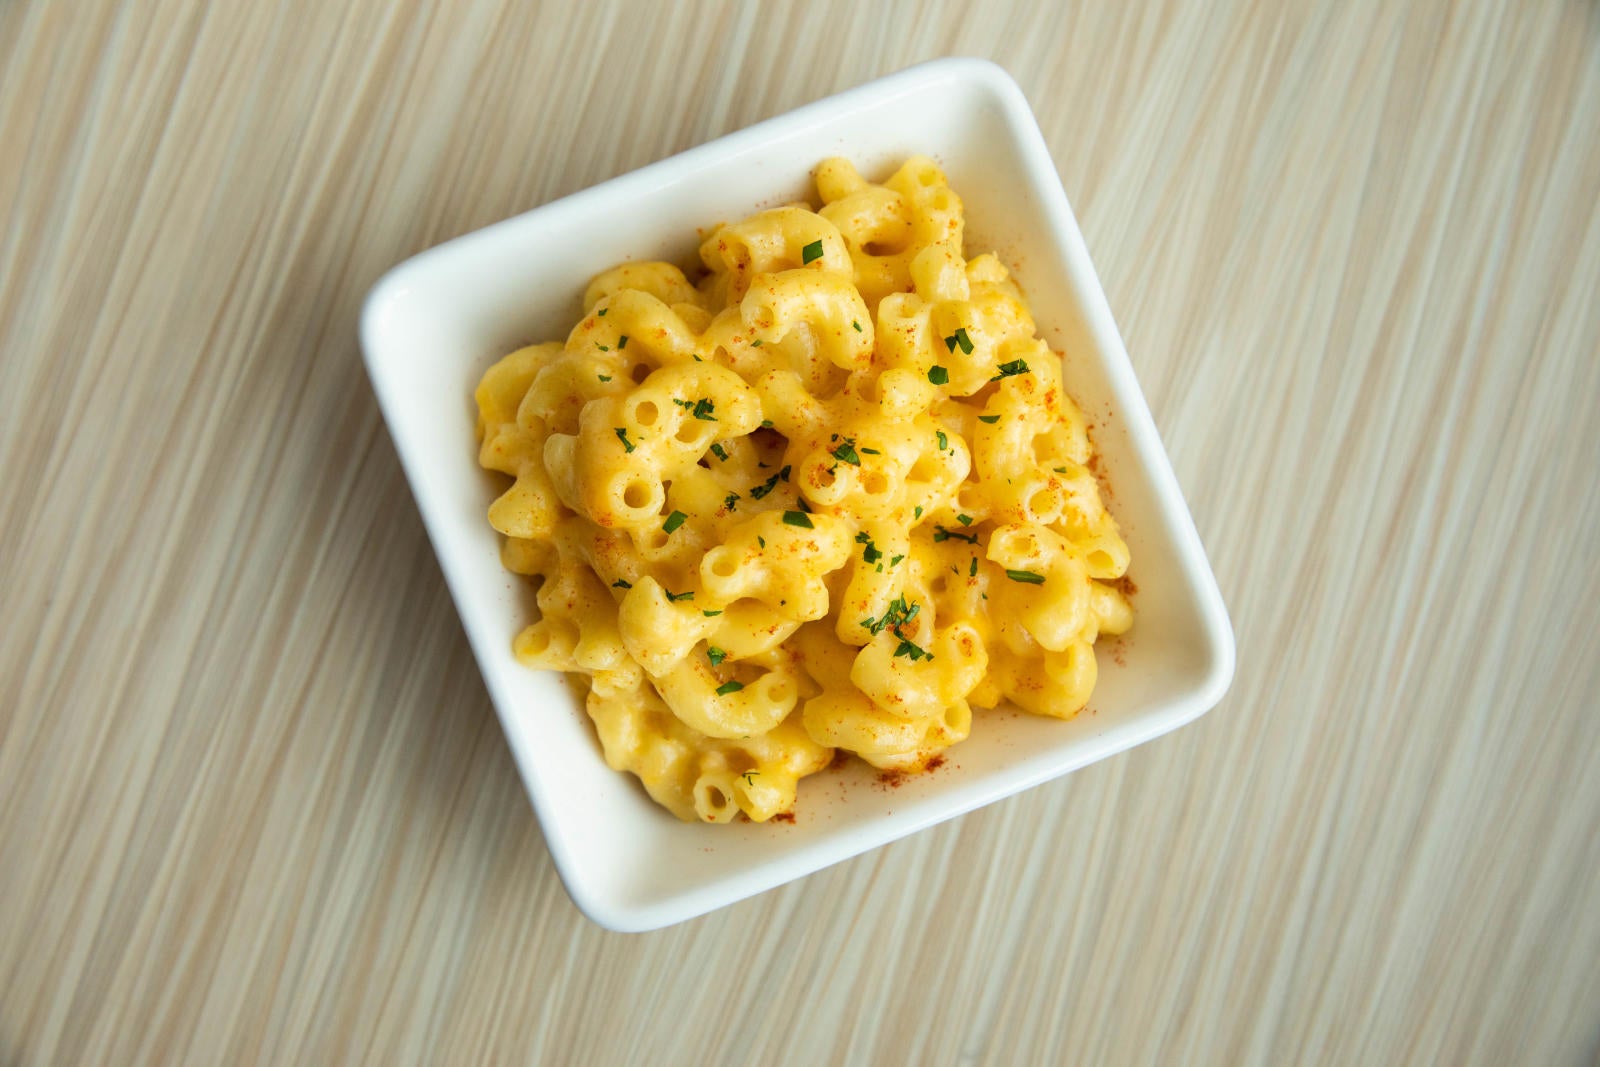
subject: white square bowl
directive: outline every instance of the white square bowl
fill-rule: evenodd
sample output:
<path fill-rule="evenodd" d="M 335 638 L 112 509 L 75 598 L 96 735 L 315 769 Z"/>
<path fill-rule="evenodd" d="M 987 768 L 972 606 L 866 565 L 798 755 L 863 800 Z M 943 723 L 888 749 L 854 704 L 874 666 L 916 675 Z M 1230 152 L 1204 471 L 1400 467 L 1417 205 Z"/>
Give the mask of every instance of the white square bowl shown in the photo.
<path fill-rule="evenodd" d="M 374 287 L 364 309 L 360 332 L 368 370 L 439 560 L 560 874 L 577 905 L 597 923 L 621 931 L 649 930 L 702 914 L 1084 766 L 1185 724 L 1218 702 L 1232 679 L 1235 646 L 1225 607 L 1041 134 L 1020 89 L 1000 67 L 972 59 L 945 59 L 922 65 L 809 105 L 436 247 L 394 268 Z M 939 160 L 966 206 L 968 254 L 994 249 L 1015 271 L 1046 341 L 1066 354 L 1067 383 L 1093 426 L 1113 509 L 1130 547 L 1137 586 L 1135 628 L 1114 655 L 1104 655 L 1090 708 L 1068 723 L 1009 711 L 977 712 L 970 739 L 951 750 L 945 767 L 887 788 L 859 761 L 802 782 L 795 823 L 683 824 L 649 800 L 634 778 L 609 770 L 581 705 L 559 675 L 527 669 L 511 655 L 512 638 L 533 614 L 524 581 L 504 571 L 485 511 L 498 490 L 477 464 L 472 393 L 483 371 L 502 354 L 533 340 L 563 339 L 580 315 L 580 297 L 590 276 L 624 259 L 689 261 L 698 243 L 695 229 L 808 195 L 810 170 L 826 156 L 843 155 L 879 181 L 905 157 L 919 152 Z"/>

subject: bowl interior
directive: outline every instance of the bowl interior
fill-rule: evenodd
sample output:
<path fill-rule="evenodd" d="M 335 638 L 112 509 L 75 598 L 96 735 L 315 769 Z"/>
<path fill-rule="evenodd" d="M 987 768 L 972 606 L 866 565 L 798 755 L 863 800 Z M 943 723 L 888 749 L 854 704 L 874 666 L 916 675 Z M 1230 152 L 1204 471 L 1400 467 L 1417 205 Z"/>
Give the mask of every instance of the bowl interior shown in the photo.
<path fill-rule="evenodd" d="M 374 293 L 362 331 L 372 376 L 437 552 L 556 860 L 572 895 L 593 918 L 618 929 L 647 928 L 708 910 L 1128 747 L 1197 716 L 1219 697 L 1231 670 L 1231 644 L 1215 587 L 1043 144 L 1015 85 L 987 64 L 945 60 L 820 103 L 426 252 L 393 271 Z M 847 155 L 874 181 L 915 152 L 936 157 L 967 206 L 967 253 L 995 250 L 1018 277 L 1045 338 L 1067 353 L 1068 385 L 1090 420 L 1114 512 L 1131 547 L 1137 616 L 1133 634 L 1101 647 L 1099 683 L 1088 710 L 1069 723 L 1002 710 L 976 714 L 972 733 L 936 772 L 887 785 L 857 761 L 803 782 L 795 823 L 709 827 L 680 823 L 650 801 L 635 780 L 606 768 L 589 723 L 563 678 L 523 668 L 510 654 L 511 638 L 533 613 L 532 596 L 499 562 L 497 537 L 484 520 L 496 483 L 475 465 L 473 388 L 487 365 L 521 343 L 563 338 L 579 316 L 581 291 L 592 274 L 624 259 L 692 260 L 700 229 L 809 194 L 809 170 L 826 155 Z"/>

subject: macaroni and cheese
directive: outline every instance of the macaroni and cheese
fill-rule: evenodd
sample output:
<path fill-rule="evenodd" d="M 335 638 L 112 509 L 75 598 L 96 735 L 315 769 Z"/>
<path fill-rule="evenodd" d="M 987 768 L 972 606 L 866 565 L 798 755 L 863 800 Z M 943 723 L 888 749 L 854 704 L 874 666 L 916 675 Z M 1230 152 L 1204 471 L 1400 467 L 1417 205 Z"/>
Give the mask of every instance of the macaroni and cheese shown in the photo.
<path fill-rule="evenodd" d="M 482 466 L 515 479 L 488 511 L 508 569 L 537 579 L 539 618 L 515 637 L 514 652 L 525 664 L 570 672 L 586 684 L 586 705 L 609 765 L 637 775 L 651 796 L 681 818 L 724 823 L 740 813 L 759 821 L 792 810 L 798 782 L 844 748 L 882 770 L 914 771 L 969 734 L 973 710 L 1008 700 L 1031 713 L 1069 718 L 1084 706 L 1096 681 L 1095 639 L 1129 629 L 1133 611 L 1117 586 L 1130 554 L 1098 491 L 1084 418 L 1062 385 L 1061 360 L 1040 338 L 1020 293 L 995 255 L 963 257 L 963 205 L 932 160 L 912 157 L 881 185 L 867 182 L 847 160 L 827 159 L 815 171 L 822 208 L 786 205 L 716 229 L 701 244 L 698 281 L 668 262 L 625 263 L 592 279 L 568 340 L 519 349 L 489 368 L 477 390 Z"/>

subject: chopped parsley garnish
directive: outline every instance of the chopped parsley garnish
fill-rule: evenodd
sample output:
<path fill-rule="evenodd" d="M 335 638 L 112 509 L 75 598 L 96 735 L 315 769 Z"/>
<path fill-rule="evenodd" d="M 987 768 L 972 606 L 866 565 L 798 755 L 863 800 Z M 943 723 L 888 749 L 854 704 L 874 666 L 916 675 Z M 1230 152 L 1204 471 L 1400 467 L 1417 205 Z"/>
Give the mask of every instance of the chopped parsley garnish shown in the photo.
<path fill-rule="evenodd" d="M 957 343 L 955 336 L 951 335 L 943 339 L 947 347 L 947 351 L 953 352 Z"/>
<path fill-rule="evenodd" d="M 908 656 L 914 663 L 923 658 L 933 659 L 932 655 L 913 642 L 905 639 L 901 639 L 894 653 L 895 657 Z"/>
<path fill-rule="evenodd" d="M 787 525 L 811 529 L 814 525 L 809 515 L 802 511 L 785 510 L 782 521 Z"/>
<path fill-rule="evenodd" d="M 724 503 L 725 507 L 730 511 L 734 510 L 740 497 L 738 493 L 730 492 L 725 498 Z"/>
<path fill-rule="evenodd" d="M 823 257 L 823 243 L 821 238 L 805 246 L 802 251 L 802 264 L 806 265 L 815 260 Z"/>
<path fill-rule="evenodd" d="M 618 579 L 612 583 L 613 587 L 624 589 L 632 589 L 632 583 L 622 579 Z"/>
<path fill-rule="evenodd" d="M 871 448 L 863 447 L 859 449 L 859 453 L 866 455 L 880 455 L 881 451 Z"/>
<path fill-rule="evenodd" d="M 729 457 L 727 452 L 723 445 L 719 443 L 713 443 L 710 447 L 710 451 L 722 461 L 727 461 Z"/>
<path fill-rule="evenodd" d="M 711 664 L 714 666 L 720 665 L 727 656 L 726 651 L 714 646 L 708 646 L 707 651 L 707 656 Z"/>
<path fill-rule="evenodd" d="M 893 556 L 890 560 L 889 566 L 892 568 L 906 557 L 902 554 L 898 554 Z"/>
<path fill-rule="evenodd" d="M 970 354 L 974 351 L 974 346 L 964 327 L 956 330 L 953 336 L 953 340 L 959 345 L 964 354 Z"/>
<path fill-rule="evenodd" d="M 1026 584 L 1043 584 L 1046 577 L 1033 571 L 1007 569 L 1005 573 L 1010 580 Z"/>
<path fill-rule="evenodd" d="M 761 347 L 762 343 L 761 339 L 755 339 L 750 342 L 750 347 Z"/>
<path fill-rule="evenodd" d="M 936 432 L 936 440 L 939 448 L 942 452 L 948 450 L 948 438 L 944 431 L 940 430 Z"/>
<path fill-rule="evenodd" d="M 889 603 L 883 616 L 877 619 L 868 618 L 861 620 L 860 624 L 875 636 L 887 628 L 899 636 L 899 628 L 912 620 L 920 610 L 920 605 L 907 602 L 902 594 Z"/>
<path fill-rule="evenodd" d="M 978 568 L 978 562 L 977 557 L 972 557 L 969 573 L 969 577 L 976 577 Z"/>
<path fill-rule="evenodd" d="M 616 346 L 619 351 L 625 349 L 629 338 L 627 335 L 621 335 Z"/>
<path fill-rule="evenodd" d="M 759 425 L 763 428 L 772 428 L 775 424 L 769 419 L 763 419 Z"/>
<path fill-rule="evenodd" d="M 999 364 L 997 368 L 998 373 L 989 381 L 998 381 L 1006 377 L 1028 373 L 1029 367 L 1024 360 L 1018 359 Z"/>
<path fill-rule="evenodd" d="M 914 518 L 920 519 L 924 510 L 921 505 L 916 505 L 914 508 Z"/>
<path fill-rule="evenodd" d="M 721 615 L 723 613 L 721 609 L 715 610 L 706 609 L 702 611 L 702 615 L 706 617 L 713 617 Z"/>
<path fill-rule="evenodd" d="M 846 438 L 830 453 L 834 458 L 842 462 L 848 463 L 859 467 L 861 464 L 852 439 Z"/>
<path fill-rule="evenodd" d="M 685 408 L 686 410 L 690 409 L 694 406 L 694 402 L 686 399 L 677 398 L 673 398 L 672 402 L 676 405 Z"/>
<path fill-rule="evenodd" d="M 626 429 L 621 427 L 615 427 L 614 432 L 624 446 L 627 453 L 631 453 L 635 451 L 636 445 L 629 440 Z"/>
<path fill-rule="evenodd" d="M 1051 469 L 1057 473 L 1064 475 L 1068 474 L 1067 468 L 1063 467 L 1056 467 Z"/>
<path fill-rule="evenodd" d="M 774 490 L 779 480 L 788 480 L 791 469 L 787 464 L 777 473 L 768 478 L 763 484 L 752 488 L 749 494 L 754 499 L 761 499 Z"/>
<path fill-rule="evenodd" d="M 974 520 L 969 516 L 965 514 L 961 514 L 957 516 L 959 522 L 964 526 L 970 526 Z"/>
<path fill-rule="evenodd" d="M 862 328 L 857 320 L 852 320 L 852 327 L 858 332 L 862 332 Z"/>
<path fill-rule="evenodd" d="M 715 691 L 717 695 L 727 695 L 741 690 L 745 687 L 743 683 L 736 681 L 729 681 L 718 687 Z"/>
<path fill-rule="evenodd" d="M 766 546 L 766 543 L 763 536 L 758 535 L 757 541 L 760 548 L 764 550 Z"/>
<path fill-rule="evenodd" d="M 675 510 L 669 514 L 662 528 L 664 532 L 670 534 L 683 525 L 687 518 L 686 514 L 680 511 Z"/>
<path fill-rule="evenodd" d="M 609 346 L 603 344 L 597 346 L 601 352 L 606 352 L 610 350 Z"/>
<path fill-rule="evenodd" d="M 681 600 L 692 600 L 694 595 L 693 590 L 680 593 L 674 593 L 664 590 L 666 597 L 669 602 L 675 602 Z"/>
<path fill-rule="evenodd" d="M 940 385 L 948 384 L 949 379 L 948 370 L 944 366 L 935 364 L 929 370 L 927 376 L 928 380 L 931 384 Z"/>
<path fill-rule="evenodd" d="M 603 308 L 598 311 L 598 316 L 603 317 L 607 314 L 608 308 Z"/>
<path fill-rule="evenodd" d="M 704 421 L 718 421 L 711 413 L 714 409 L 714 402 L 707 398 L 700 398 L 694 403 L 692 414 L 694 418 Z"/>
<path fill-rule="evenodd" d="M 993 415 L 982 415 L 978 416 L 979 421 L 988 424 L 994 424 L 998 422 L 1001 417 L 997 414 Z"/>
<path fill-rule="evenodd" d="M 958 531 L 951 531 L 942 526 L 936 526 L 933 541 L 937 543 L 953 539 L 976 545 L 978 542 L 976 534 L 964 534 Z"/>
<path fill-rule="evenodd" d="M 871 537 L 863 530 L 857 534 L 855 538 L 856 543 L 864 544 L 863 560 L 868 564 L 874 564 L 884 555 L 876 546 Z"/>
<path fill-rule="evenodd" d="M 612 380 L 612 376 L 608 375 L 601 374 L 597 376 L 601 382 L 608 382 Z"/>

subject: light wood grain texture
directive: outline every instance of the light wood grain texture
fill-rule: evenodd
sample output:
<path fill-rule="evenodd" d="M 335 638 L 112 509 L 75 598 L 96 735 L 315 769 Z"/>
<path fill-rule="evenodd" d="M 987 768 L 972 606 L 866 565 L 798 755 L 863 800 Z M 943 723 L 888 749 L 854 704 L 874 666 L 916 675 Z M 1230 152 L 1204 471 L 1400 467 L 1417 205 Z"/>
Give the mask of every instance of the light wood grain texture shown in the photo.
<path fill-rule="evenodd" d="M 0 1063 L 547 1062 L 1593 1063 L 1600 1055 L 1600 17 L 1593 2 L 906 4 L 217 2 L 45 3 L 0 6 Z M 1224 704 L 1190 728 L 1060 781 L 703 919 L 647 936 L 611 935 L 582 919 L 557 883 L 359 364 L 354 325 L 364 291 L 407 254 L 868 78 L 946 53 L 991 56 L 1014 72 L 1037 111 L 1229 602 L 1239 637 L 1239 677 Z"/>

